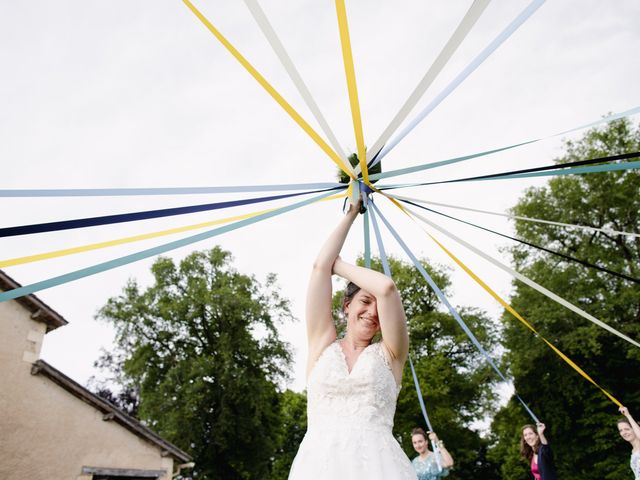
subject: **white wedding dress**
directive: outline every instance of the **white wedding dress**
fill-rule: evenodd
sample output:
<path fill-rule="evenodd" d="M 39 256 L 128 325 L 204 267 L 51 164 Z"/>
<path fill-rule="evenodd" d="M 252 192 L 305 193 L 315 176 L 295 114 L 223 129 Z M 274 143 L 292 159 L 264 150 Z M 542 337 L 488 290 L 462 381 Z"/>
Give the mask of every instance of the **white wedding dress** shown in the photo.
<path fill-rule="evenodd" d="M 326 348 L 317 361 L 309 376 L 307 386 L 307 402 L 308 430 L 300 446 L 289 475 L 289 480 L 416 480 L 416 474 L 409 460 L 392 434 L 393 420 L 399 390 L 380 343 L 371 344 L 362 352 L 350 373 L 340 345 L 337 341 Z"/>

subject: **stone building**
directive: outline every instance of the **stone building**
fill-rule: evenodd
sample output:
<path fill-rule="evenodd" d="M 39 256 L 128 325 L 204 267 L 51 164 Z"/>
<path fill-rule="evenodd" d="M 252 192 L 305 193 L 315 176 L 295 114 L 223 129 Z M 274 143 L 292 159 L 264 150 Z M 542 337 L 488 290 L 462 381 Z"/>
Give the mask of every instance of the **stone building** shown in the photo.
<path fill-rule="evenodd" d="M 190 456 L 108 402 L 94 394 L 38 357 L 47 333 L 68 323 L 65 319 L 33 294 L 17 299 L 0 303 L 0 478 L 4 480 L 128 480 L 149 479 L 170 480 L 179 467 L 192 461 Z M 0 291 L 6 291 L 21 286 L 0 269 Z"/>

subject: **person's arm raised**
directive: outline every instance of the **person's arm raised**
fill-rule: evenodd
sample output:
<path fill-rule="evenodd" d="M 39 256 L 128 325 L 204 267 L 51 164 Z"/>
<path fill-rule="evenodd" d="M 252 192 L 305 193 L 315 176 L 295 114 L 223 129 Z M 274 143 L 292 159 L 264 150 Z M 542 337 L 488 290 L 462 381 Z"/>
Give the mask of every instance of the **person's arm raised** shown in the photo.
<path fill-rule="evenodd" d="M 640 438 L 640 426 L 631 415 L 626 407 L 622 406 L 624 407 L 620 407 L 619 411 L 626 417 L 629 422 L 636 437 Z"/>
<path fill-rule="evenodd" d="M 378 314 L 382 336 L 382 341 L 391 360 L 396 380 L 400 381 L 403 367 L 407 357 L 409 343 L 405 313 L 399 293 L 395 284 L 392 279 L 381 273 L 370 269 L 357 266 L 345 262 L 337 257 L 333 267 L 333 272 L 338 275 L 356 284 L 361 288 L 375 296 L 377 304 Z"/>
<path fill-rule="evenodd" d="M 454 463 L 453 459 L 451 455 L 445 447 L 444 442 L 438 438 L 435 432 L 429 432 L 428 437 L 429 435 L 429 440 L 434 442 L 438 445 L 442 461 L 442 467 L 448 469 L 453 467 Z"/>
<path fill-rule="evenodd" d="M 332 284 L 331 280 L 334 264 L 339 255 L 349 231 L 359 211 L 359 205 L 351 205 L 349 210 L 329 236 L 323 245 L 314 262 L 308 286 L 306 302 L 306 317 L 307 335 L 309 352 L 307 366 L 307 375 L 323 350 L 336 339 L 336 331 L 331 312 L 332 300 Z"/>

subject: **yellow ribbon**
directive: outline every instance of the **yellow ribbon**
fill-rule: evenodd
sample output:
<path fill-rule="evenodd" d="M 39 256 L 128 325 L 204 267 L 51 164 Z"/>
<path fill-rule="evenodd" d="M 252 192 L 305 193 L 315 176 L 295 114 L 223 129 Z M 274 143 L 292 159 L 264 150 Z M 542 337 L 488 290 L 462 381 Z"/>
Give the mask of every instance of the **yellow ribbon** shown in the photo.
<path fill-rule="evenodd" d="M 180 227 L 128 237 L 70 248 L 33 255 L 4 260 L 0 260 L 0 268 L 24 264 L 89 251 L 130 243 L 159 237 L 207 227 L 219 224 L 227 223 L 253 217 L 274 210 L 274 208 L 260 211 L 192 225 Z"/>
<path fill-rule="evenodd" d="M 248 61 L 189 0 L 182 0 L 185 4 L 198 18 L 205 26 L 222 44 L 261 85 L 270 95 L 289 115 L 315 142 L 338 166 L 342 170 L 354 180 L 355 176 L 350 167 L 349 169 L 338 155 L 320 136 L 274 88 Z"/>
<path fill-rule="evenodd" d="M 364 182 L 369 185 L 369 180 L 366 156 L 366 152 L 363 135 L 363 130 L 361 117 L 353 59 L 345 5 L 344 0 L 335 0 L 340 35 L 343 58 L 350 102 L 353 123 L 358 153 L 358 157 Z"/>

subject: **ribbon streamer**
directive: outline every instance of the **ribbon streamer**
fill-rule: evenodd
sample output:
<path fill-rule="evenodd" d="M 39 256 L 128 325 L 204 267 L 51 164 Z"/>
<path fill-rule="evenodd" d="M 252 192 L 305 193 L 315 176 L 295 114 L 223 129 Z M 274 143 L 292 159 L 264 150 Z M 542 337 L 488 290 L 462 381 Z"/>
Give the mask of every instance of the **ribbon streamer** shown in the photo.
<path fill-rule="evenodd" d="M 106 188 L 84 189 L 0 189 L 0 197 L 62 197 L 107 196 L 143 196 L 197 194 L 231 193 L 300 190 L 308 189 L 319 190 L 339 187 L 344 185 L 337 183 L 302 183 L 300 184 L 286 184 L 264 185 L 206 187 L 178 187 L 156 188 Z"/>
<path fill-rule="evenodd" d="M 336 0 L 335 2 L 341 42 L 343 58 L 353 123 L 358 153 L 360 169 L 365 183 L 369 184 L 369 178 L 367 166 L 366 151 L 364 142 L 362 122 L 358 97 L 357 86 L 351 45 L 346 10 L 344 0 Z"/>
<path fill-rule="evenodd" d="M 541 339 L 563 360 L 584 378 L 598 388 L 613 402 L 619 407 L 623 405 L 613 396 L 596 382 L 570 358 L 551 343 L 543 336 L 510 305 L 503 299 L 452 253 L 447 249 L 434 237 L 429 233 L 425 231 L 432 240 L 457 264 L 510 313 Z"/>
<path fill-rule="evenodd" d="M 640 161 L 636 161 L 632 162 L 628 162 L 593 166 L 563 169 L 559 169 L 551 171 L 526 173 L 521 174 L 503 175 L 491 178 L 481 179 L 482 180 L 492 180 L 511 179 L 546 176 L 558 176 L 584 174 L 599 173 L 613 171 L 620 171 L 640 168 Z"/>
<path fill-rule="evenodd" d="M 472 181 L 512 179 L 545 176 L 558 176 L 567 175 L 599 173 L 611 171 L 627 170 L 640 168 L 640 161 L 631 162 L 616 163 L 586 167 L 577 167 L 573 168 L 569 165 L 559 165 L 533 168 L 522 170 L 529 173 L 519 173 L 522 171 L 509 172 L 441 181 L 419 183 L 410 186 L 424 186 Z M 584 164 L 585 162 L 596 163 L 601 163 L 600 159 L 594 159 L 595 161 L 589 161 L 571 162 Z M 625 154 L 631 157 L 638 157 L 637 153 Z"/>
<path fill-rule="evenodd" d="M 532 280 L 499 261 L 488 255 L 484 252 L 440 226 L 429 220 L 423 216 L 407 208 L 401 207 L 412 215 L 475 253 L 512 276 L 566 308 L 637 347 L 640 347 L 639 343 L 583 310 L 564 299 Z"/>
<path fill-rule="evenodd" d="M 439 299 L 445 305 L 456 321 L 474 345 L 481 353 L 489 363 L 490 365 L 505 383 L 510 383 L 494 362 L 491 357 L 462 319 L 455 308 L 451 305 L 446 297 L 426 271 L 422 265 L 386 219 L 381 213 L 375 203 L 371 202 L 376 213 L 381 219 L 389 231 L 412 261 Z M 534 421 L 538 424 L 538 419 L 521 397 L 515 391 L 514 394 Z"/>
<path fill-rule="evenodd" d="M 195 243 L 276 216 L 323 199 L 331 194 L 326 192 L 321 195 L 283 207 L 221 227 L 175 241 L 102 263 L 18 288 L 4 292 L 0 292 L 0 302 L 9 300 L 69 282 L 115 268 L 147 258 L 164 253 L 171 250 Z"/>
<path fill-rule="evenodd" d="M 578 169 L 574 167 L 597 164 L 632 158 L 636 158 L 640 156 L 640 152 L 632 152 L 628 153 L 597 158 L 544 166 L 510 171 L 485 175 L 468 177 L 450 180 L 425 183 L 420 185 L 430 185 L 470 181 L 481 180 L 488 180 L 504 178 L 520 178 L 528 176 L 523 174 L 538 172 L 552 172 L 549 174 L 556 174 L 564 169 L 570 169 L 569 173 L 575 173 Z M 621 165 L 629 165 L 635 162 L 629 162 L 627 163 L 621 163 Z"/>
<path fill-rule="evenodd" d="M 397 195 L 393 195 L 395 199 L 402 200 L 413 201 L 413 202 L 450 208 L 479 213 L 504 217 L 512 219 L 544 224 L 575 229 L 582 229 L 587 231 L 603 233 L 609 235 L 621 235 L 635 237 L 640 237 L 640 233 L 635 233 L 627 232 L 604 228 L 600 228 L 582 225 L 550 221 L 537 218 L 527 217 L 496 212 L 437 202 L 430 201 Z"/>
<path fill-rule="evenodd" d="M 434 162 L 370 175 L 370 180 L 375 180 L 412 173 L 468 160 L 516 148 L 522 146 L 532 144 L 544 140 L 553 138 L 587 128 L 596 126 L 622 118 L 640 113 L 640 105 L 628 110 L 606 116 L 598 120 L 559 133 L 522 142 L 507 146 L 472 154 Z"/>
<path fill-rule="evenodd" d="M 215 203 L 138 212 L 86 218 L 11 227 L 0 228 L 0 237 L 5 237 L 64 230 L 82 228 L 93 226 L 121 223 L 193 213 L 233 207 L 269 201 L 315 193 L 320 191 L 312 191 L 264 197 L 258 197 L 250 199 L 220 202 Z M 336 188 L 345 188 L 341 186 Z"/>
<path fill-rule="evenodd" d="M 333 148 L 344 162 L 346 166 L 350 166 L 345 160 L 347 158 L 341 146 L 319 108 L 307 86 L 269 21 L 266 15 L 260 6 L 257 0 L 244 0 L 246 5 L 269 43 L 281 62 L 290 78 L 330 142 Z"/>
<path fill-rule="evenodd" d="M 372 209 L 371 214 L 372 220 L 374 224 L 374 228 L 384 272 L 388 277 L 392 277 L 391 272 L 385 250 L 375 217 Z M 426 409 L 421 389 L 413 365 L 410 354 L 408 357 L 413 375 L 414 384 L 421 409 L 424 418 L 429 431 L 432 432 L 433 428 L 430 422 Z M 442 467 L 439 448 L 433 439 L 431 442 L 433 451 L 436 455 L 436 461 L 439 471 L 442 471 Z"/>
<path fill-rule="evenodd" d="M 68 255 L 74 254 L 135 242 L 184 232 L 199 229 L 252 217 L 275 210 L 275 208 L 269 209 L 207 222 L 164 230 L 107 241 L 70 248 L 10 259 L 4 260 L 0 260 L 0 268 L 50 259 Z M 335 194 L 320 200 L 326 201 L 344 197 L 344 194 Z"/>
<path fill-rule="evenodd" d="M 342 170 L 352 178 L 356 178 L 351 168 L 346 165 L 338 155 L 278 92 L 274 88 L 244 57 L 189 0 L 182 0 L 185 4 L 196 16 L 203 24 L 258 82 L 269 94 L 289 115 L 314 141 L 336 164 Z"/>
<path fill-rule="evenodd" d="M 534 0 L 484 49 L 439 95 L 438 95 L 394 138 L 389 143 L 385 145 L 377 156 L 373 163 L 374 164 L 378 163 L 383 158 L 432 111 L 452 92 L 474 71 L 505 41 L 544 3 L 544 0 Z"/>
<path fill-rule="evenodd" d="M 135 242 L 184 232 L 208 227 L 252 217 L 264 213 L 275 210 L 276 209 L 270 209 L 242 215 L 239 215 L 217 220 L 159 231 L 91 244 L 70 248 L 47 252 L 39 254 L 21 257 L 4 260 L 0 260 L 0 268 L 8 267 L 70 255 Z"/>
<path fill-rule="evenodd" d="M 371 218 L 378 247 L 383 268 L 383 270 L 387 276 L 391 277 L 391 272 L 386 253 L 385 248 L 381 236 L 377 221 L 373 210 L 371 210 Z"/>
<path fill-rule="evenodd" d="M 461 44 L 484 11 L 490 2 L 490 0 L 474 0 L 474 1 L 458 26 L 420 82 L 378 139 L 370 149 L 371 155 L 368 155 L 367 162 L 372 163 L 373 157 L 378 154 L 384 145 L 405 119 L 437 77 Z M 360 173 L 357 167 L 355 173 Z"/>
<path fill-rule="evenodd" d="M 417 207 L 445 217 L 474 227 L 531 247 L 560 257 L 580 264 L 584 266 L 598 270 L 628 281 L 640 284 L 640 279 L 602 267 L 580 259 L 547 248 L 539 245 L 504 234 L 485 227 L 480 226 L 475 224 L 441 212 L 422 206 L 411 201 L 404 200 L 402 201 Z"/>
<path fill-rule="evenodd" d="M 363 213 L 363 223 L 364 245 L 364 263 L 366 268 L 371 268 L 371 260 L 370 239 L 369 216 L 369 212 L 368 210 Z"/>

